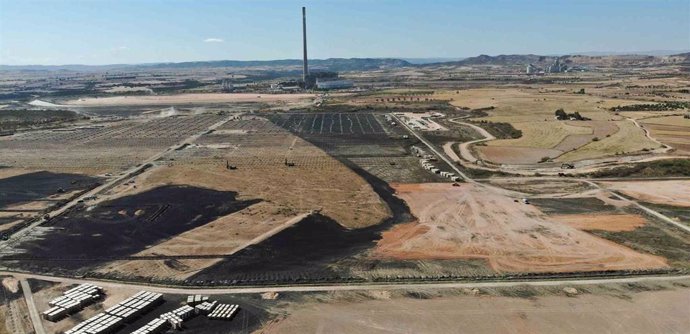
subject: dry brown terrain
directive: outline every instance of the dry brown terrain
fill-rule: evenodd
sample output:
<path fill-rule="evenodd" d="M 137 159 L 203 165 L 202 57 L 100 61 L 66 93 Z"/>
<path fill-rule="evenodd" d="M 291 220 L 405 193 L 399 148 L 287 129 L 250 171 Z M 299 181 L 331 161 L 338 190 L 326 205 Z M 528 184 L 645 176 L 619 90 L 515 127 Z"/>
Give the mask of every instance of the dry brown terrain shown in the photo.
<path fill-rule="evenodd" d="M 135 255 L 225 255 L 233 253 L 238 247 L 297 216 L 317 210 L 348 228 L 361 228 L 377 224 L 390 215 L 388 208 L 365 180 L 315 146 L 289 133 L 283 131 L 267 136 L 256 134 L 249 136 L 241 133 L 223 134 L 221 138 L 228 141 L 231 149 L 219 149 L 191 147 L 177 152 L 175 161 L 152 169 L 137 177 L 134 184 L 119 186 L 101 200 L 131 195 L 164 185 L 188 185 L 216 190 L 237 192 L 239 200 L 261 199 L 261 202 L 153 246 Z M 221 260 L 217 259 L 186 259 L 177 261 L 173 267 L 162 260 L 116 261 L 103 266 L 99 271 L 133 273 L 144 276 L 157 276 L 185 278 Z M 286 157 L 297 164 L 293 167 L 288 167 L 283 164 Z M 226 170 L 226 160 L 237 166 L 236 170 Z M 195 151 L 202 151 L 215 156 L 211 158 L 199 156 Z"/>
<path fill-rule="evenodd" d="M 543 194 L 548 195 L 571 194 L 575 194 L 587 191 L 594 190 L 594 188 L 585 182 L 568 180 L 538 179 L 529 179 L 512 178 L 508 179 L 494 179 L 489 181 L 490 184 L 506 189 L 512 190 L 529 194 Z"/>
<path fill-rule="evenodd" d="M 464 184 L 457 188 L 446 184 L 395 184 L 398 196 L 407 202 L 418 221 L 385 233 L 373 253 L 375 257 L 402 259 L 485 259 L 492 269 L 498 272 L 554 272 L 587 271 L 611 269 L 642 269 L 667 267 L 666 260 L 660 257 L 642 254 L 628 248 L 597 237 L 564 224 L 551 220 L 535 207 L 514 201 L 510 198 L 476 185 Z"/>
<path fill-rule="evenodd" d="M 674 148 L 678 154 L 690 154 L 690 119 L 686 119 L 681 116 L 671 116 L 667 117 L 657 117 L 645 119 L 640 122 L 651 132 L 651 136 L 668 145 Z"/>
<path fill-rule="evenodd" d="M 469 333 L 475 334 L 488 333 L 546 333 L 613 333 L 617 334 L 686 333 L 690 325 L 687 306 L 690 299 L 690 289 L 684 288 L 677 290 L 651 291 L 636 293 L 624 298 L 608 295 L 582 295 L 572 298 L 561 296 L 551 296 L 528 298 L 516 298 L 496 296 L 455 296 L 424 299 L 404 298 L 385 299 L 384 293 L 376 299 L 353 300 L 327 303 L 309 303 L 297 307 L 285 318 L 263 330 L 267 333 Z"/>
<path fill-rule="evenodd" d="M 690 207 L 690 181 L 684 180 L 669 180 L 667 181 L 637 181 L 615 182 L 607 182 L 605 183 L 608 188 L 619 191 L 626 195 L 630 196 L 642 201 L 646 202 L 676 206 Z"/>
<path fill-rule="evenodd" d="M 551 219 L 557 222 L 562 223 L 580 230 L 601 230 L 614 232 L 625 231 L 631 231 L 646 224 L 645 218 L 639 215 L 627 214 L 608 214 L 598 213 L 596 214 L 579 214 L 557 215 L 550 216 Z"/>
<path fill-rule="evenodd" d="M 486 160 L 490 162 L 502 164 L 530 164 L 538 162 L 544 157 L 553 158 L 559 156 L 562 152 L 554 149 L 542 148 L 520 147 L 496 146 L 477 146 L 476 148 L 482 160 Z"/>

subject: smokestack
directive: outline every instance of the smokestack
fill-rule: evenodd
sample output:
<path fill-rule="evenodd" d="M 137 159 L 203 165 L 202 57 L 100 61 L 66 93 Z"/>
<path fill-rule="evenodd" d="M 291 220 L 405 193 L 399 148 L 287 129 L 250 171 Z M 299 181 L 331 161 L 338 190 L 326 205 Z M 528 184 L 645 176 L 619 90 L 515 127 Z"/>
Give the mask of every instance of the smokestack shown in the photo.
<path fill-rule="evenodd" d="M 307 82 L 308 70 L 307 49 L 307 42 L 306 21 L 306 8 L 302 6 L 303 22 L 303 80 L 305 84 L 305 88 L 306 88 Z"/>

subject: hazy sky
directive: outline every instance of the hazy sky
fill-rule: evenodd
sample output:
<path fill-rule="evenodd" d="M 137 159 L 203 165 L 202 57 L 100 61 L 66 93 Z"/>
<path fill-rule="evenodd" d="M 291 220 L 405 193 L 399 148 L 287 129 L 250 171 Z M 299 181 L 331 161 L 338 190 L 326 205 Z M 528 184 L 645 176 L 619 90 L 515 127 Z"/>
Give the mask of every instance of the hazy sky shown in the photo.
<path fill-rule="evenodd" d="M 239 60 L 301 58 L 301 5 L 307 6 L 309 58 L 351 57 L 456 57 L 521 53 L 556 54 L 596 51 L 630 52 L 634 51 L 690 49 L 690 0 L 538 0 L 516 1 L 475 0 L 471 1 L 449 0 L 321 0 L 315 1 L 269 0 L 221 1 L 199 0 L 72 0 L 0 0 L 0 64 L 102 64 L 234 59 Z"/>

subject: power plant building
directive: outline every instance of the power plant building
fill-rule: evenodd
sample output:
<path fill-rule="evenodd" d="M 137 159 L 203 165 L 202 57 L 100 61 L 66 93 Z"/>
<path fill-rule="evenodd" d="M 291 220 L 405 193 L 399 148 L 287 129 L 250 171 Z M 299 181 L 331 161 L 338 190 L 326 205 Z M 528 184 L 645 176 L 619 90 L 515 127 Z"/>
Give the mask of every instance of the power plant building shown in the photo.
<path fill-rule="evenodd" d="M 351 88 L 355 85 L 352 81 L 348 80 L 336 80 L 324 81 L 317 79 L 316 82 L 316 88 L 325 90 L 332 89 L 340 89 Z"/>
<path fill-rule="evenodd" d="M 345 80 L 338 78 L 338 73 L 334 72 L 318 71 L 310 73 L 308 65 L 307 46 L 306 7 L 302 7 L 303 49 L 303 68 L 302 83 L 304 88 L 307 89 L 313 88 L 326 90 L 331 89 L 339 89 L 350 88 L 354 86 L 353 82 L 349 80 Z M 282 84 L 279 84 L 271 88 L 278 89 L 285 89 L 286 85 Z"/>

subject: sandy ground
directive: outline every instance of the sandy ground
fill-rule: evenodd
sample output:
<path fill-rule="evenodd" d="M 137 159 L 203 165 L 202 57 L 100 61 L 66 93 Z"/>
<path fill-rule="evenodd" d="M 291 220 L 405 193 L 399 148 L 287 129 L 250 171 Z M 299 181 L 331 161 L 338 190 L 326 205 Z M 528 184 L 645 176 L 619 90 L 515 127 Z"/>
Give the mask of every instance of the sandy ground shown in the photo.
<path fill-rule="evenodd" d="M 579 214 L 557 215 L 550 216 L 551 219 L 557 222 L 562 223 L 580 230 L 601 230 L 614 232 L 623 231 L 631 231 L 646 224 L 646 219 L 640 215 L 628 214 L 600 214 Z"/>
<path fill-rule="evenodd" d="M 511 179 L 497 179 L 491 180 L 487 183 L 506 189 L 531 194 L 541 194 L 553 196 L 573 195 L 587 191 L 596 189 L 584 182 L 568 180 L 538 179 L 527 179 L 513 178 Z"/>
<path fill-rule="evenodd" d="M 615 190 L 619 191 L 626 195 L 633 197 L 641 201 L 659 204 L 677 206 L 690 207 L 690 181 L 684 180 L 669 180 L 667 181 L 641 181 L 619 182 L 605 182 L 606 187 Z"/>
<path fill-rule="evenodd" d="M 103 106 L 150 105 L 163 105 L 180 104 L 203 103 L 221 103 L 244 102 L 293 102 L 316 98 L 315 94 L 262 94 L 240 93 L 209 93 L 205 94 L 199 93 L 194 94 L 163 95 L 153 96 L 123 96 L 96 98 L 84 98 L 68 101 L 64 104 L 79 106 Z"/>
<path fill-rule="evenodd" d="M 490 192 L 480 186 L 464 184 L 456 188 L 446 184 L 400 184 L 395 186 L 398 195 L 408 203 L 418 222 L 401 225 L 385 233 L 373 252 L 373 257 L 403 259 L 485 259 L 492 269 L 498 272 L 556 272 L 587 271 L 611 269 L 638 269 L 667 267 L 666 260 L 660 257 L 643 254 L 549 219 L 536 207 L 515 202 L 511 198 Z"/>
<path fill-rule="evenodd" d="M 690 299 L 690 288 L 680 290 L 652 291 L 637 293 L 628 298 L 604 295 L 582 295 L 575 297 L 554 296 L 538 297 L 530 299 L 493 296 L 458 296 L 427 299 L 401 298 L 332 303 L 311 303 L 295 309 L 284 319 L 264 329 L 265 333 L 466 333 L 509 333 L 513 334 L 528 333 L 614 333 L 618 334 L 687 333 L 690 326 L 690 318 L 687 306 Z"/>
<path fill-rule="evenodd" d="M 7 178 L 20 175 L 31 173 L 36 171 L 36 170 L 17 168 L 0 168 L 0 179 Z"/>
<path fill-rule="evenodd" d="M 473 147 L 479 152 L 481 159 L 500 164 L 531 164 L 539 162 L 543 157 L 553 158 L 558 156 L 563 153 L 559 150 L 544 148 L 520 147 L 496 146 L 477 146 Z"/>
<path fill-rule="evenodd" d="M 8 290 L 13 293 L 15 293 L 19 291 L 19 282 L 16 278 L 12 277 L 7 277 L 2 279 L 2 285 Z"/>

